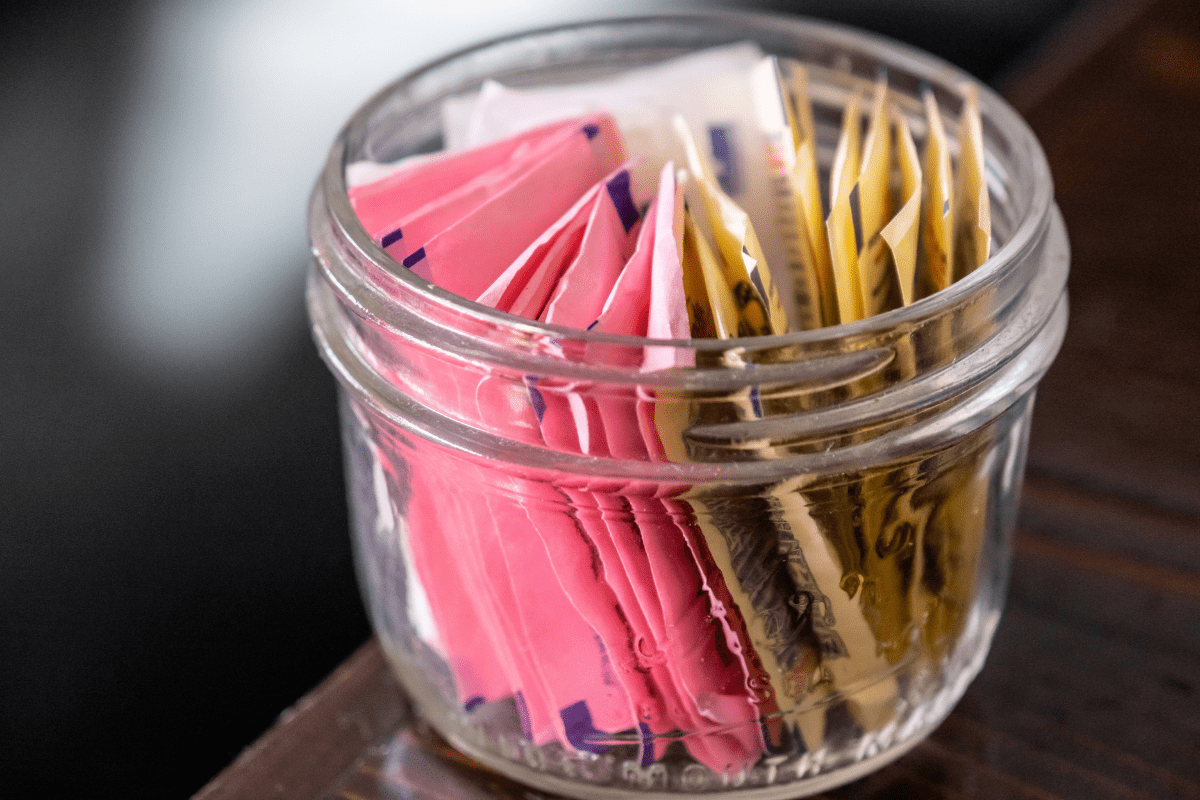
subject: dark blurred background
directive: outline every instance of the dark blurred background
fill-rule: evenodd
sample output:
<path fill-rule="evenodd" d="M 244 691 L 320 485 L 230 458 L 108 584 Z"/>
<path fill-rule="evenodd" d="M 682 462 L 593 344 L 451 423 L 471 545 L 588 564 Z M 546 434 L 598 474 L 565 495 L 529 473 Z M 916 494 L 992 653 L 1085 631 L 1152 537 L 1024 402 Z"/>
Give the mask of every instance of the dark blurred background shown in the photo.
<path fill-rule="evenodd" d="M 179 797 L 198 789 L 370 635 L 352 577 L 333 385 L 311 342 L 301 298 L 307 251 L 303 223 L 307 192 L 334 132 L 358 103 L 383 82 L 441 52 L 490 36 L 553 21 L 696 4 L 622 1 L 287 2 L 283 0 L 123 2 L 68 1 L 7 5 L 0 18 L 0 789 L 3 796 Z M 754 2 L 743 6 L 813 15 L 872 29 L 937 53 L 994 85 L 1002 82 L 1072 12 L 1077 0 L 823 0 L 806 3 Z"/>

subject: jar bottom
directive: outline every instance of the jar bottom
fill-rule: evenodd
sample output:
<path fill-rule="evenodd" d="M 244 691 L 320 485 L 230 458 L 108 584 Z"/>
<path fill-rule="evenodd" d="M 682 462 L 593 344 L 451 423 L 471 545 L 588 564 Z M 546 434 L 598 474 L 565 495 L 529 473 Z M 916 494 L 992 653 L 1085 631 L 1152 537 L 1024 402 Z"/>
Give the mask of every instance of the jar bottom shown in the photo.
<path fill-rule="evenodd" d="M 626 800 L 631 796 L 669 800 L 718 792 L 744 800 L 776 800 L 809 796 L 852 782 L 900 758 L 929 735 L 944 720 L 983 666 L 999 619 L 998 607 L 975 606 L 956 648 L 940 663 L 912 661 L 889 676 L 900 686 L 893 711 L 884 725 L 867 731 L 853 722 L 848 712 L 838 717 L 832 705 L 803 713 L 824 713 L 829 720 L 824 744 L 816 750 L 763 756 L 752 768 L 733 775 L 719 775 L 685 755 L 642 766 L 628 748 L 614 747 L 596 754 L 569 751 L 557 744 L 537 745 L 445 703 L 442 693 L 429 681 L 426 673 L 412 669 L 413 656 L 385 635 L 381 637 L 384 650 L 423 719 L 456 749 L 496 772 L 526 786 L 581 800 Z M 871 689 L 870 685 L 837 700 L 842 706 Z"/>

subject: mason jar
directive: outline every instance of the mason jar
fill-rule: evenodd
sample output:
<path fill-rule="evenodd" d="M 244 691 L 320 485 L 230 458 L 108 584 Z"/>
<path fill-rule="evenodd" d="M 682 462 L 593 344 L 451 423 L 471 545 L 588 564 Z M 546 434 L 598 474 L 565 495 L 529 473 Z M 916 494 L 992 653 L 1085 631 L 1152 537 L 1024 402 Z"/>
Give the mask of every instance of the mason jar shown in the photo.
<path fill-rule="evenodd" d="M 955 153 L 966 74 L 932 56 L 871 34 L 795 18 L 741 12 L 596 22 L 530 32 L 467 49 L 410 72 L 367 101 L 338 135 L 312 195 L 308 225 L 314 257 L 307 300 L 317 347 L 339 383 L 351 525 L 360 583 L 379 641 L 422 716 L 455 747 L 500 773 L 543 790 L 584 798 L 723 793 L 756 798 L 797 797 L 846 783 L 904 754 L 941 722 L 982 666 L 1003 605 L 1035 387 L 1059 348 L 1066 327 L 1068 246 L 1042 150 L 1020 116 L 986 87 L 979 90 L 994 246 L 989 261 L 942 292 L 859 322 L 777 336 L 721 340 L 653 340 L 562 328 L 508 315 L 448 293 L 402 268 L 361 228 L 347 198 L 346 165 L 359 161 L 389 162 L 442 147 L 441 102 L 494 78 L 515 87 L 591 80 L 697 50 L 746 40 L 807 66 L 817 128 L 818 160 L 827 180 L 844 105 L 886 72 L 892 104 L 923 140 L 922 92 L 934 92 Z"/>

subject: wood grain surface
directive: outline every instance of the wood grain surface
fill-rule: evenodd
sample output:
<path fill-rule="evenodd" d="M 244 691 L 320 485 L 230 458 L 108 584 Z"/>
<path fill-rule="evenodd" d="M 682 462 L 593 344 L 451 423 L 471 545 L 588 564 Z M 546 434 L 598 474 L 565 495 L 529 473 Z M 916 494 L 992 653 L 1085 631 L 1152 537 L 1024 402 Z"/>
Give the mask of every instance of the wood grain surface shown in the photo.
<path fill-rule="evenodd" d="M 1008 604 L 986 667 L 946 722 L 911 753 L 875 774 L 827 795 L 848 800 L 871 798 L 1200 798 L 1200 423 L 1200 272 L 1194 239 L 1200 219 L 1200 4 L 1183 0 L 1129 4 L 1097 3 L 1081 12 L 1006 89 L 1046 147 L 1072 244 L 1071 323 L 1061 354 L 1039 390 Z M 338 797 L 354 800 L 388 797 L 536 797 L 540 795 L 480 771 L 410 719 L 401 693 L 372 641 L 198 795 L 205 800 L 250 797 Z"/>
<path fill-rule="evenodd" d="M 1033 108 L 1022 109 L 1046 149 L 1058 199 L 1071 238 L 1070 324 L 1061 354 L 1039 389 L 1028 471 L 1100 493 L 1200 516 L 1200 397 L 1200 275 L 1189 239 L 1200 221 L 1200 4 L 1183 0 L 1158 2 L 1044 94 Z"/>

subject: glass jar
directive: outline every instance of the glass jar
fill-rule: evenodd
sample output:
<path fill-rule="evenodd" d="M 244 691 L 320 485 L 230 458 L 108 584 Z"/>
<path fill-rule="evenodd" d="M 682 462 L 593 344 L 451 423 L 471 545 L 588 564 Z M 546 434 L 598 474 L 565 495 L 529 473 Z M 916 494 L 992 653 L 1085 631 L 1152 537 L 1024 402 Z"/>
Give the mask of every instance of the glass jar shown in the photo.
<path fill-rule="evenodd" d="M 942 721 L 982 666 L 1003 604 L 1035 386 L 1060 347 L 1066 324 L 1068 247 L 1042 150 L 1018 115 L 986 87 L 980 94 L 995 247 L 988 263 L 933 297 L 859 322 L 781 336 L 725 340 L 661 341 L 572 330 L 516 318 L 454 296 L 399 267 L 361 228 L 347 199 L 345 166 L 362 158 L 385 162 L 441 147 L 440 101 L 494 78 L 515 86 L 583 81 L 715 45 L 747 40 L 808 65 L 822 168 L 828 173 L 844 103 L 886 70 L 894 104 L 923 139 L 922 90 L 936 93 L 954 151 L 965 73 L 909 47 L 845 28 L 777 16 L 725 13 L 591 23 L 528 33 L 465 50 L 410 73 L 373 97 L 340 132 L 312 197 L 308 226 L 315 256 L 307 297 L 317 346 L 340 383 L 348 489 L 360 582 L 380 641 L 423 716 L 457 748 L 499 772 L 541 789 L 584 798 L 724 792 L 759 798 L 795 797 L 843 784 L 902 755 Z M 671 369 L 642 370 L 648 351 Z"/>

